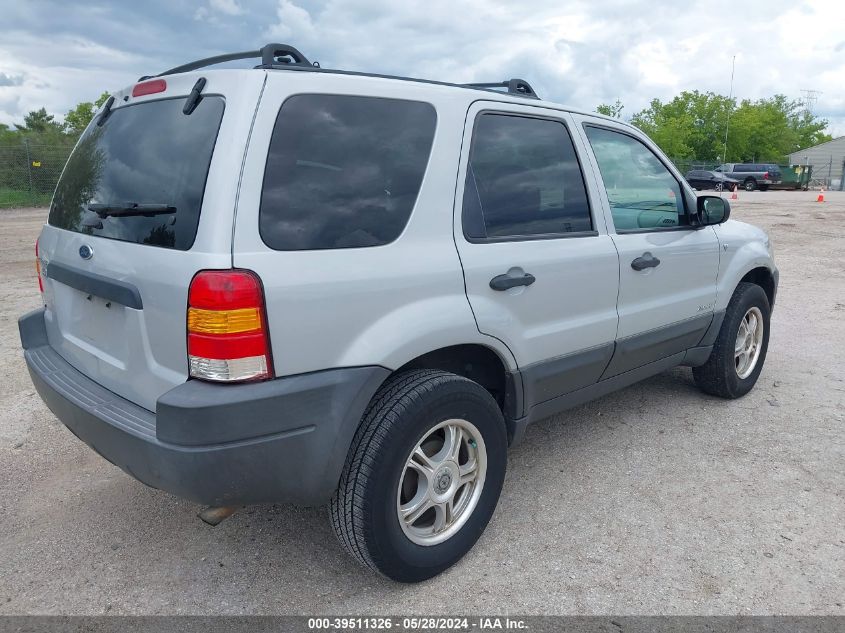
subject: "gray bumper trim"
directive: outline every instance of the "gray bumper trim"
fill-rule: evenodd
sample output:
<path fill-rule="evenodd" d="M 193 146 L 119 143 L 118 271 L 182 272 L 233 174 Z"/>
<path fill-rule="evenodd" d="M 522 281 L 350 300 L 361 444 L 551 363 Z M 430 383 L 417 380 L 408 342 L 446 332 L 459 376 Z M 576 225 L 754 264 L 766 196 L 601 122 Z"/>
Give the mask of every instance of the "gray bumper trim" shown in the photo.
<path fill-rule="evenodd" d="M 157 415 L 111 392 L 69 365 L 45 340 L 42 309 L 21 317 L 19 324 L 28 369 L 38 393 L 63 424 L 98 453 L 143 483 L 210 506 L 271 502 L 291 502 L 314 506 L 328 501 L 337 484 L 352 438 L 369 400 L 390 372 L 382 367 L 342 368 L 245 385 L 214 385 L 189 381 L 165 394 L 159 401 Z"/>

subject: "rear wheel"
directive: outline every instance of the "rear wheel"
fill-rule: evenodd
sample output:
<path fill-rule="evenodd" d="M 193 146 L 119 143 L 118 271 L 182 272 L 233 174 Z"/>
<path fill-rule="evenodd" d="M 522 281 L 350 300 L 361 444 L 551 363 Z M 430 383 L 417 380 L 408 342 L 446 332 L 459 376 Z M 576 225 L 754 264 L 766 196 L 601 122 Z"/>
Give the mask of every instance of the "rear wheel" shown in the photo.
<path fill-rule="evenodd" d="M 472 547 L 489 522 L 500 495 L 506 468 L 507 437 L 503 416 L 493 397 L 476 382 L 447 372 L 435 370 L 417 370 L 394 375 L 373 398 L 352 443 L 337 490 L 331 502 L 332 527 L 341 543 L 357 561 L 388 577 L 401 582 L 419 582 L 440 573 L 458 561 Z"/>
<path fill-rule="evenodd" d="M 756 182 L 753 178 L 749 178 L 744 181 L 744 187 L 746 191 L 753 191 L 757 188 L 757 184 Z"/>
<path fill-rule="evenodd" d="M 761 372 L 766 356 L 769 338 L 770 308 L 767 296 L 761 287 L 755 284 L 742 282 L 738 285 L 729 304 L 719 333 L 710 356 L 705 364 L 692 370 L 697 385 L 705 392 L 729 399 L 738 398 L 748 393 L 754 386 Z"/>

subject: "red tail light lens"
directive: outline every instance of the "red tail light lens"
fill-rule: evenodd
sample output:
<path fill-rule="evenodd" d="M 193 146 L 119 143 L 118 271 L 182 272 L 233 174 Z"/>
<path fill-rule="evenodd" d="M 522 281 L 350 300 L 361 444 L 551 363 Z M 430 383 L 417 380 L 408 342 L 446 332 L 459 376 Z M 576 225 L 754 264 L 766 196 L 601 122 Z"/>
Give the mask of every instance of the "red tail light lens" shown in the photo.
<path fill-rule="evenodd" d="M 190 376 L 200 379 L 219 382 L 232 382 L 268 379 L 273 375 L 262 284 L 255 273 L 245 270 L 228 270 L 224 271 L 201 271 L 193 279 L 190 287 L 187 323 Z"/>
<path fill-rule="evenodd" d="M 769 172 L 765 172 L 763 176 L 764 179 L 770 179 Z"/>
<path fill-rule="evenodd" d="M 44 290 L 43 285 L 41 273 L 41 268 L 39 254 L 39 247 L 38 240 L 36 240 L 35 247 L 35 265 L 39 288 L 40 293 L 43 295 Z"/>
<path fill-rule="evenodd" d="M 163 92 L 166 90 L 166 81 L 162 79 L 157 79 L 136 84 L 133 88 L 131 96 L 136 97 Z"/>

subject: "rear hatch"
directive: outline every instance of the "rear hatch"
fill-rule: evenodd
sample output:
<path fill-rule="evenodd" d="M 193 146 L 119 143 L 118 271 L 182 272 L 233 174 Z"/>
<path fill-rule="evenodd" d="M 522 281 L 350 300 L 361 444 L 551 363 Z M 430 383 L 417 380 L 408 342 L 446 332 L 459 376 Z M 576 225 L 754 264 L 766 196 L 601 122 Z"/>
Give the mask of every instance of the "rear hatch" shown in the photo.
<path fill-rule="evenodd" d="M 231 268 L 232 223 L 241 164 L 251 123 L 265 77 L 265 72 L 227 70 L 169 76 L 139 91 L 138 86 L 116 94 L 110 113 L 99 113 L 78 142 L 60 179 L 38 244 L 49 342 L 69 363 L 104 387 L 152 411 L 159 396 L 187 379 L 186 308 L 189 285 L 197 270 Z M 191 113 L 183 111 L 189 94 L 201 77 L 206 79 L 201 98 Z"/>

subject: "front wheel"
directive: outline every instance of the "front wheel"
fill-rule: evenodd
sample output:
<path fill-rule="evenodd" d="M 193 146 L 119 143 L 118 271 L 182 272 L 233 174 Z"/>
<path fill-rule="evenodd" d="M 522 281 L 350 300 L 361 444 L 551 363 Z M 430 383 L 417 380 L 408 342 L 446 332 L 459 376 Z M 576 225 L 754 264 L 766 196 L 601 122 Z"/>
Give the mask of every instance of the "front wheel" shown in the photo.
<path fill-rule="evenodd" d="M 724 187 L 723 183 L 719 182 L 720 183 L 716 183 L 714 187 L 714 190 L 718 192 L 722 192 L 724 188 Z"/>
<path fill-rule="evenodd" d="M 744 182 L 744 186 L 745 190 L 749 192 L 753 191 L 757 188 L 757 184 L 755 180 L 750 178 Z"/>
<path fill-rule="evenodd" d="M 767 351 L 769 338 L 770 308 L 767 296 L 761 287 L 755 284 L 742 282 L 738 285 L 730 301 L 719 333 L 710 356 L 705 364 L 692 370 L 697 385 L 705 392 L 728 399 L 738 398 L 748 393 L 754 386 L 762 370 Z"/>
<path fill-rule="evenodd" d="M 355 435 L 330 509 L 333 528 L 343 547 L 362 564 L 399 582 L 420 582 L 444 571 L 470 550 L 489 522 L 500 495 L 506 470 L 507 438 L 503 416 L 494 399 L 483 387 L 464 377 L 438 370 L 417 370 L 394 375 L 374 396 Z"/>

